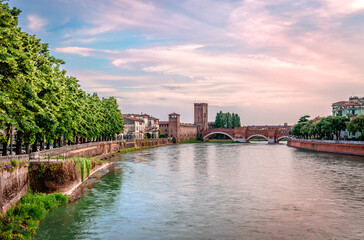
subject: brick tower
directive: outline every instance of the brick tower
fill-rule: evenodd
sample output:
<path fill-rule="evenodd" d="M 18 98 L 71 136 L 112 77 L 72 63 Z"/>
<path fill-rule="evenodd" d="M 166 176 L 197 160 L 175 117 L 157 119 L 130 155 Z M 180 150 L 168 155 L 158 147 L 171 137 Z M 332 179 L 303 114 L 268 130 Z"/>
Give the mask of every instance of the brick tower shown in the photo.
<path fill-rule="evenodd" d="M 173 137 L 177 139 L 177 141 L 180 137 L 180 115 L 176 113 L 172 113 L 168 115 L 169 117 L 169 128 L 168 135 L 169 137 Z"/>
<path fill-rule="evenodd" d="M 208 130 L 208 104 L 206 103 L 194 103 L 194 124 L 198 126 L 199 126 L 200 131 L 207 130 Z"/>

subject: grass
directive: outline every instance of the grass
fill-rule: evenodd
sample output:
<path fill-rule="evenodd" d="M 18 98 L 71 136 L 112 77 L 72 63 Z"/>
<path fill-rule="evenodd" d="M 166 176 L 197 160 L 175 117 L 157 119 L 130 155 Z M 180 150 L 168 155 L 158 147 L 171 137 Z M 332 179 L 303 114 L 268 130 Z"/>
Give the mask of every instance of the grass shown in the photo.
<path fill-rule="evenodd" d="M 0 216 L 0 238 L 5 240 L 9 239 L 31 239 L 35 234 L 39 224 L 42 219 L 52 210 L 59 206 L 67 203 L 69 198 L 65 195 L 60 193 L 55 193 L 47 195 L 45 194 L 36 194 L 28 193 L 14 206 L 8 210 L 6 214 Z"/>

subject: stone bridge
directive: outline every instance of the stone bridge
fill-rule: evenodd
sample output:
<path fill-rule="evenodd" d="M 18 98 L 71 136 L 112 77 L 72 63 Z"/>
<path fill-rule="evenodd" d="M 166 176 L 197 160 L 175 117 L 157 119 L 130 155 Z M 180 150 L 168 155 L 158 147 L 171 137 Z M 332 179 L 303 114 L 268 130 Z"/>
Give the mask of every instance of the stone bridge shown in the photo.
<path fill-rule="evenodd" d="M 265 138 L 269 144 L 278 143 L 282 139 L 288 139 L 290 136 L 289 132 L 291 129 L 291 127 L 286 125 L 282 126 L 253 126 L 235 127 L 234 129 L 216 128 L 202 131 L 201 133 L 204 140 L 207 140 L 211 135 L 218 134 L 222 134 L 227 136 L 235 141 L 246 143 L 250 142 L 251 139 L 258 137 Z"/>

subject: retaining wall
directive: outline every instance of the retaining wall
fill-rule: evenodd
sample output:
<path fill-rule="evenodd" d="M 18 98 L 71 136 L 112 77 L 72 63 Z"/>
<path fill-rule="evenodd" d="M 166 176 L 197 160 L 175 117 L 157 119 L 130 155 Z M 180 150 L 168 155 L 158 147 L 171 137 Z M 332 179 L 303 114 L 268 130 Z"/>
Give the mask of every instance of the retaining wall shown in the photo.
<path fill-rule="evenodd" d="M 0 171 L 1 171 L 0 176 L 0 214 L 4 213 L 12 206 L 18 202 L 18 200 L 26 194 L 28 190 L 28 164 L 23 164 L 18 167 L 14 168 L 10 166 L 3 166 Z"/>
<path fill-rule="evenodd" d="M 330 142 L 320 141 L 314 140 L 316 141 L 298 140 L 290 140 L 290 138 L 287 142 L 287 146 L 303 149 L 322 152 L 336 153 L 359 156 L 364 156 L 364 143 L 362 144 L 354 143 L 346 142 L 348 143 L 339 142 L 341 143 Z"/>

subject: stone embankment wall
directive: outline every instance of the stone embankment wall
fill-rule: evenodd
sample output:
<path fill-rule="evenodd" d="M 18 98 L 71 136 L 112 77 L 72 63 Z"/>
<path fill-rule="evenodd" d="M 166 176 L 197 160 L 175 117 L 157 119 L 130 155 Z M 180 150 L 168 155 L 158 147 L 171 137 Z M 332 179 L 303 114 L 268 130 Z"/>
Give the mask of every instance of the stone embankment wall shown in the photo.
<path fill-rule="evenodd" d="M 71 156 L 74 157 L 94 157 L 112 153 L 116 152 L 123 149 L 135 148 L 142 147 L 153 146 L 157 146 L 169 144 L 173 144 L 171 139 L 155 139 L 149 140 L 151 139 L 147 140 L 137 140 L 133 142 L 126 142 L 122 141 L 118 142 L 117 141 L 113 142 L 100 143 L 94 146 L 93 146 L 86 148 L 81 149 L 73 150 L 67 153 L 66 154 L 66 158 Z M 60 154 L 60 157 L 62 157 L 62 154 Z"/>
<path fill-rule="evenodd" d="M 287 146 L 303 149 L 322 152 L 336 153 L 359 156 L 364 156 L 364 144 L 354 144 L 349 142 L 345 143 L 340 142 L 340 143 L 331 142 L 325 141 L 317 141 L 297 140 L 290 140 L 290 138 L 287 142 Z"/>
<path fill-rule="evenodd" d="M 3 157 L 0 161 L 0 214 L 4 213 L 22 197 L 27 193 L 30 181 L 31 188 L 36 192 L 43 192 L 47 193 L 56 192 L 61 192 L 71 195 L 83 182 L 79 173 L 73 161 L 68 159 L 72 157 L 98 157 L 116 152 L 123 149 L 153 146 L 158 146 L 172 144 L 172 139 L 153 139 L 151 140 L 138 140 L 134 142 L 114 141 L 78 145 L 70 148 L 66 147 L 39 152 L 27 155 Z M 106 162 L 106 163 L 97 162 L 93 164 L 90 174 L 91 175 L 111 164 Z M 20 166 L 14 166 L 15 160 Z M 66 159 L 61 162 L 62 157 Z"/>
<path fill-rule="evenodd" d="M 0 214 L 4 213 L 12 206 L 17 203 L 18 200 L 27 193 L 28 189 L 28 164 L 22 164 L 19 166 L 14 167 L 13 165 L 1 166 L 0 181 Z"/>
<path fill-rule="evenodd" d="M 35 192 L 50 193 L 59 192 L 71 195 L 78 185 L 79 186 L 83 181 L 81 177 L 79 166 L 78 168 L 74 161 L 69 161 L 65 162 L 53 163 L 37 164 L 31 165 L 30 172 L 29 180 L 31 189 Z M 107 162 L 98 162 L 96 161 L 92 163 L 92 167 L 89 175 L 85 176 L 84 180 L 95 173 L 101 168 L 108 166 L 111 163 Z"/>

